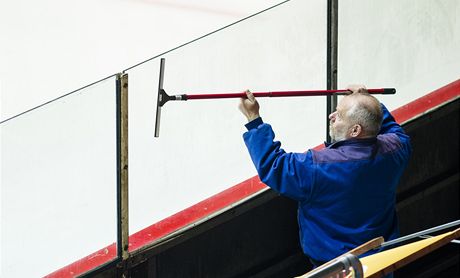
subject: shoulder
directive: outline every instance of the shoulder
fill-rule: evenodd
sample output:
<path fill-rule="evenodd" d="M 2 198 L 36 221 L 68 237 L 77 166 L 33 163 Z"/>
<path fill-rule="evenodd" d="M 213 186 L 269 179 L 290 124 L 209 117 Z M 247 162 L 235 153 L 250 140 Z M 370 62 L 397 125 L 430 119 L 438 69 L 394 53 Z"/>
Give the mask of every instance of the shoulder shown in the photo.
<path fill-rule="evenodd" d="M 348 156 L 343 151 L 339 149 L 329 148 L 323 148 L 325 149 L 317 150 L 310 150 L 311 154 L 312 160 L 315 163 L 321 163 L 338 162 L 348 161 Z"/>
<path fill-rule="evenodd" d="M 395 151 L 405 146 L 403 145 L 409 144 L 409 138 L 407 135 L 403 134 L 389 133 L 385 133 L 387 134 L 382 134 L 377 136 L 377 143 L 379 148 L 379 152 L 382 153 L 386 153 Z"/>

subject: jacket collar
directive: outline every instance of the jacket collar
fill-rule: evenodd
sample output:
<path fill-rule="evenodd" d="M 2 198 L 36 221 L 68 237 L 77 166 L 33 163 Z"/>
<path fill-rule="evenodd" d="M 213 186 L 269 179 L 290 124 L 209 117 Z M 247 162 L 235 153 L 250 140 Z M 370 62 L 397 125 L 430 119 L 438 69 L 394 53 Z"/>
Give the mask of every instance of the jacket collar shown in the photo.
<path fill-rule="evenodd" d="M 370 137 L 370 138 L 350 139 L 343 140 L 333 143 L 324 142 L 325 147 L 328 148 L 337 148 L 341 146 L 356 145 L 370 145 L 374 144 L 377 140 L 377 138 L 375 137 Z"/>

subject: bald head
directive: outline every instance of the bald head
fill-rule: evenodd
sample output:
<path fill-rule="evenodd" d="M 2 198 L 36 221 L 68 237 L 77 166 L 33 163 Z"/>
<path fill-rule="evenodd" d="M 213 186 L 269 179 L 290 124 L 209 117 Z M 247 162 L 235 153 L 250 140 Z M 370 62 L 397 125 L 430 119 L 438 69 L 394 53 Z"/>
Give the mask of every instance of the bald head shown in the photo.
<path fill-rule="evenodd" d="M 361 133 L 363 135 L 359 137 L 368 137 L 375 136 L 379 133 L 381 125 L 382 119 L 382 109 L 380 103 L 376 98 L 365 91 L 361 91 L 350 94 L 341 101 L 345 101 L 348 108 L 346 114 L 350 124 L 356 124 L 361 126 L 362 130 Z"/>

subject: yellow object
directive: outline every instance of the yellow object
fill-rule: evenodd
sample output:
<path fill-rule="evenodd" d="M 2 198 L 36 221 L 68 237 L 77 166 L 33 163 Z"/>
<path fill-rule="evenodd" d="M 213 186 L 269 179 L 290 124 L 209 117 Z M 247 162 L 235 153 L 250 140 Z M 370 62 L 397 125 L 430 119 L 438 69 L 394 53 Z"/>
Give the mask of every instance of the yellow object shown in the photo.
<path fill-rule="evenodd" d="M 460 229 L 437 236 L 412 243 L 375 254 L 360 259 L 363 269 L 364 277 L 381 277 L 392 272 L 397 269 L 417 259 L 446 244 L 456 238 L 460 237 Z"/>

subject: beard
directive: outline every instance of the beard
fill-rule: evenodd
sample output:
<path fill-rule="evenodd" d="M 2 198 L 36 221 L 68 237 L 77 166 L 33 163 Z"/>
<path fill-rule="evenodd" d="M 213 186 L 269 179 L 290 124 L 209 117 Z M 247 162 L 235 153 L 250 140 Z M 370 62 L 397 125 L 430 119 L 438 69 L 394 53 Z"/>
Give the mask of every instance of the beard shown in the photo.
<path fill-rule="evenodd" d="M 332 143 L 333 143 L 344 140 L 346 139 L 346 135 L 347 129 L 345 126 L 336 126 L 332 124 L 330 126 L 329 134 L 331 138 Z"/>

